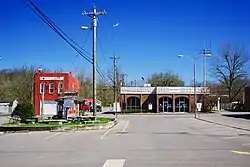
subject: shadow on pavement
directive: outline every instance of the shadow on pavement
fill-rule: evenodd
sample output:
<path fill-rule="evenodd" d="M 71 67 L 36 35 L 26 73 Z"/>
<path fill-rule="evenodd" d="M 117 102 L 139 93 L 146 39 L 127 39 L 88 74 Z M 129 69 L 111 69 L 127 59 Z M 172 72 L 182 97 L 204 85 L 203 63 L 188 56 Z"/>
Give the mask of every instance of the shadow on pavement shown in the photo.
<path fill-rule="evenodd" d="M 221 114 L 224 116 L 230 117 L 237 118 L 250 119 L 250 114 Z"/>

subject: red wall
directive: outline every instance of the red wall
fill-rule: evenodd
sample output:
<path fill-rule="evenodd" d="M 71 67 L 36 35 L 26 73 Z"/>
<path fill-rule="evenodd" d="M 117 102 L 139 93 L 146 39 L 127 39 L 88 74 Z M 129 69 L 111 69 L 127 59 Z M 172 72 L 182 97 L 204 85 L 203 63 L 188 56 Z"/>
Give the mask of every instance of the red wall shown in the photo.
<path fill-rule="evenodd" d="M 79 82 L 76 78 L 73 77 L 71 73 L 54 73 L 40 72 L 36 72 L 34 76 L 34 99 L 35 111 L 36 115 L 40 115 L 40 100 L 42 99 L 42 95 L 40 92 L 40 85 L 41 83 L 45 83 L 45 89 L 44 100 L 47 101 L 55 101 L 60 95 L 58 92 L 58 84 L 61 83 L 63 84 L 63 91 L 75 91 L 79 92 L 80 87 Z M 60 81 L 61 80 L 40 80 L 40 77 L 64 77 L 64 79 Z M 49 84 L 52 83 L 54 84 L 54 93 L 49 93 Z"/>

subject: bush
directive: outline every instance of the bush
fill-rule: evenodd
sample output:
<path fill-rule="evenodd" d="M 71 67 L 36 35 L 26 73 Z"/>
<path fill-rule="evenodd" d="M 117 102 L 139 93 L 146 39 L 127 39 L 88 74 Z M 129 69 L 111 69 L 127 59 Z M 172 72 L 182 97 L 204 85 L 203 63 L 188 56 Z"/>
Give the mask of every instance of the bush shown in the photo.
<path fill-rule="evenodd" d="M 21 122 L 26 122 L 24 121 L 28 118 L 31 118 L 35 116 L 34 108 L 32 104 L 28 103 L 20 103 L 20 105 L 19 103 L 13 112 L 12 112 L 11 116 L 13 117 L 15 115 L 19 116 L 21 118 Z"/>

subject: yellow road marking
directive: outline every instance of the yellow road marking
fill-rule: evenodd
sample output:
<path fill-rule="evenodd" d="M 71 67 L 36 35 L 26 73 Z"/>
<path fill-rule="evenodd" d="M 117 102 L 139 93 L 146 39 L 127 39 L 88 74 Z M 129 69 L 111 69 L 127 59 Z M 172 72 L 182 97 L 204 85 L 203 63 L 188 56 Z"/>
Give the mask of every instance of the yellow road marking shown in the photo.
<path fill-rule="evenodd" d="M 250 152 L 244 151 L 230 151 L 233 153 L 243 155 L 250 155 Z"/>

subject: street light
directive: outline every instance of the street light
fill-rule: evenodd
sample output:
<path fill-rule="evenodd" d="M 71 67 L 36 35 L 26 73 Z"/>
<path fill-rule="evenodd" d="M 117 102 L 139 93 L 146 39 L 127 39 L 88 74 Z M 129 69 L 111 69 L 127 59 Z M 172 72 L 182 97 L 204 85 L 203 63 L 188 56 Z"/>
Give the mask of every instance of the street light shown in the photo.
<path fill-rule="evenodd" d="M 194 72 L 193 70 L 194 84 L 194 104 L 195 108 L 194 113 L 195 113 L 195 117 L 196 119 L 198 115 L 197 114 L 197 104 L 196 89 L 196 60 L 200 58 L 201 57 L 195 57 L 195 58 L 188 56 L 187 57 L 191 59 L 192 59 L 193 63 L 193 68 Z M 178 55 L 179 59 L 180 58 L 186 57 L 183 55 Z"/>

